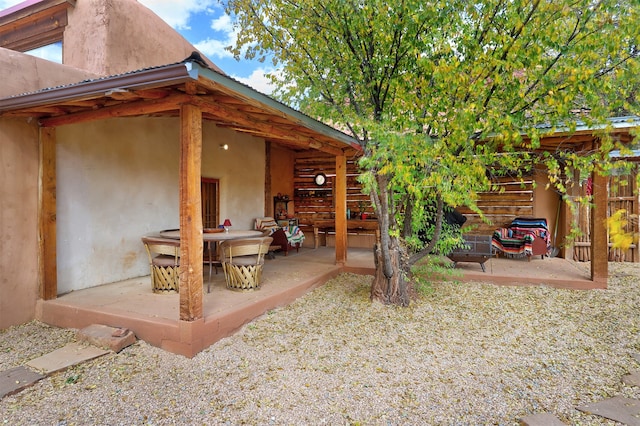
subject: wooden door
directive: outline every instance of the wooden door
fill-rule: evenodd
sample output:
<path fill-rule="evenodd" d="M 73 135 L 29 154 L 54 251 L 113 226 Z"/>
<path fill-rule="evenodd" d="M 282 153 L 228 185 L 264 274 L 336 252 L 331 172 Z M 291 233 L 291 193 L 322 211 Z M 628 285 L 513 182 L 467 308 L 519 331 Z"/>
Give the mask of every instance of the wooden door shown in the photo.
<path fill-rule="evenodd" d="M 202 178 L 201 185 L 202 207 L 202 216 L 203 228 L 217 228 L 220 223 L 219 216 L 219 180 L 211 178 Z"/>

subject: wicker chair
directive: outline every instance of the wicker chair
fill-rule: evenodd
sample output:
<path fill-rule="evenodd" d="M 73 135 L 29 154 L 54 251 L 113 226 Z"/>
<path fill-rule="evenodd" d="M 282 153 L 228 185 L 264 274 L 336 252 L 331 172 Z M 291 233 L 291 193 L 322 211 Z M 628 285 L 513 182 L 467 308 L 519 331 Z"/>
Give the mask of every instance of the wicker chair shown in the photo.
<path fill-rule="evenodd" d="M 180 241 L 161 237 L 143 237 L 142 241 L 148 254 L 151 274 L 152 290 L 155 293 L 166 294 L 179 292 L 179 277 Z"/>
<path fill-rule="evenodd" d="M 220 245 L 222 267 L 225 274 L 226 284 L 229 289 L 242 291 L 259 289 L 260 284 L 265 254 L 268 253 L 270 245 L 273 240 L 271 237 L 261 237 L 259 238 L 254 238 L 231 240 L 224 241 Z"/>

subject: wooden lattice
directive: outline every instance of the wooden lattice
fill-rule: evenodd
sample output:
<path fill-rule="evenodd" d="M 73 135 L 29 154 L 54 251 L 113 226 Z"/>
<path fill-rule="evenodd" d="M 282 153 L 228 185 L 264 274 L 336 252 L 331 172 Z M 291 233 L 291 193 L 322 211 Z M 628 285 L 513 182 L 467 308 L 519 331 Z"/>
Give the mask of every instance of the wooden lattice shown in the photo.
<path fill-rule="evenodd" d="M 149 258 L 151 276 L 152 292 L 161 294 L 174 293 L 179 293 L 179 267 L 180 245 L 179 240 L 173 240 L 165 238 L 155 237 L 143 237 L 142 240 Z"/>
<path fill-rule="evenodd" d="M 152 281 L 152 291 L 159 294 L 178 293 L 179 291 L 179 267 L 166 267 L 151 265 Z"/>
<path fill-rule="evenodd" d="M 265 254 L 268 253 L 270 245 L 273 240 L 271 237 L 257 238 L 225 241 L 221 244 L 222 260 L 222 264 L 228 289 L 243 291 L 259 289 L 261 280 Z"/>
<path fill-rule="evenodd" d="M 254 290 L 260 288 L 261 275 L 263 267 L 263 264 L 246 266 L 230 264 L 231 263 L 224 263 L 223 267 L 225 274 L 228 289 L 239 290 Z"/>

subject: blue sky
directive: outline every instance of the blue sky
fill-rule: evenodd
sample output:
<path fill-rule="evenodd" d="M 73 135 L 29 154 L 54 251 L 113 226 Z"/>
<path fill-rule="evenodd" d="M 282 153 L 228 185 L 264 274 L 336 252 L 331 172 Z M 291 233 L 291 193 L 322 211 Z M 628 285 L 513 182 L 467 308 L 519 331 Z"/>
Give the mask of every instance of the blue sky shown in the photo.
<path fill-rule="evenodd" d="M 272 93 L 264 74 L 273 70 L 270 64 L 244 60 L 236 61 L 224 47 L 234 44 L 236 36 L 233 30 L 231 18 L 225 14 L 219 0 L 137 0 L 142 4 L 153 11 L 230 76 L 264 93 Z M 54 49 L 44 50 L 35 54 L 50 60 L 61 54 L 58 46 L 58 52 Z M 0 11 L 22 2 L 24 0 L 0 0 Z"/>

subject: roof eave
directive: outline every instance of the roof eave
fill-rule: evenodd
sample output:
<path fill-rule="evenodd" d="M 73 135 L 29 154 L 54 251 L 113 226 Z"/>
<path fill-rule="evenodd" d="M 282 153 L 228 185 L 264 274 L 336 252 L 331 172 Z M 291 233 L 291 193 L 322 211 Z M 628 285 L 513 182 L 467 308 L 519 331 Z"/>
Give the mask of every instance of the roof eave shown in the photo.
<path fill-rule="evenodd" d="M 129 73 L 95 80 L 90 80 L 74 84 L 40 90 L 35 92 L 22 94 L 0 99 L 0 112 L 50 105 L 65 101 L 74 101 L 98 97 L 116 90 L 127 90 L 159 87 L 183 83 L 189 81 L 198 81 L 199 75 L 236 93 L 241 97 L 254 101 L 273 111 L 312 130 L 345 144 L 347 147 L 360 151 L 361 147 L 355 139 L 344 133 L 314 119 L 214 70 L 202 66 L 195 62 L 184 62 Z"/>
<path fill-rule="evenodd" d="M 352 148 L 361 151 L 362 147 L 354 138 L 336 129 L 310 117 L 294 109 L 231 78 L 195 63 L 193 65 L 197 68 L 202 76 L 216 83 L 226 87 L 243 96 L 254 100 L 264 105 L 270 109 L 278 111 L 284 116 L 290 117 L 306 127 L 320 133 L 337 140 L 348 145 Z"/>
<path fill-rule="evenodd" d="M 77 100 L 95 97 L 117 89 L 142 89 L 181 83 L 190 80 L 197 80 L 197 70 L 194 70 L 191 63 L 179 63 L 163 67 L 153 68 L 133 73 L 120 75 L 101 79 L 88 81 L 66 86 L 62 86 L 0 99 L 0 112 L 12 110 L 52 104 L 62 101 Z"/>

